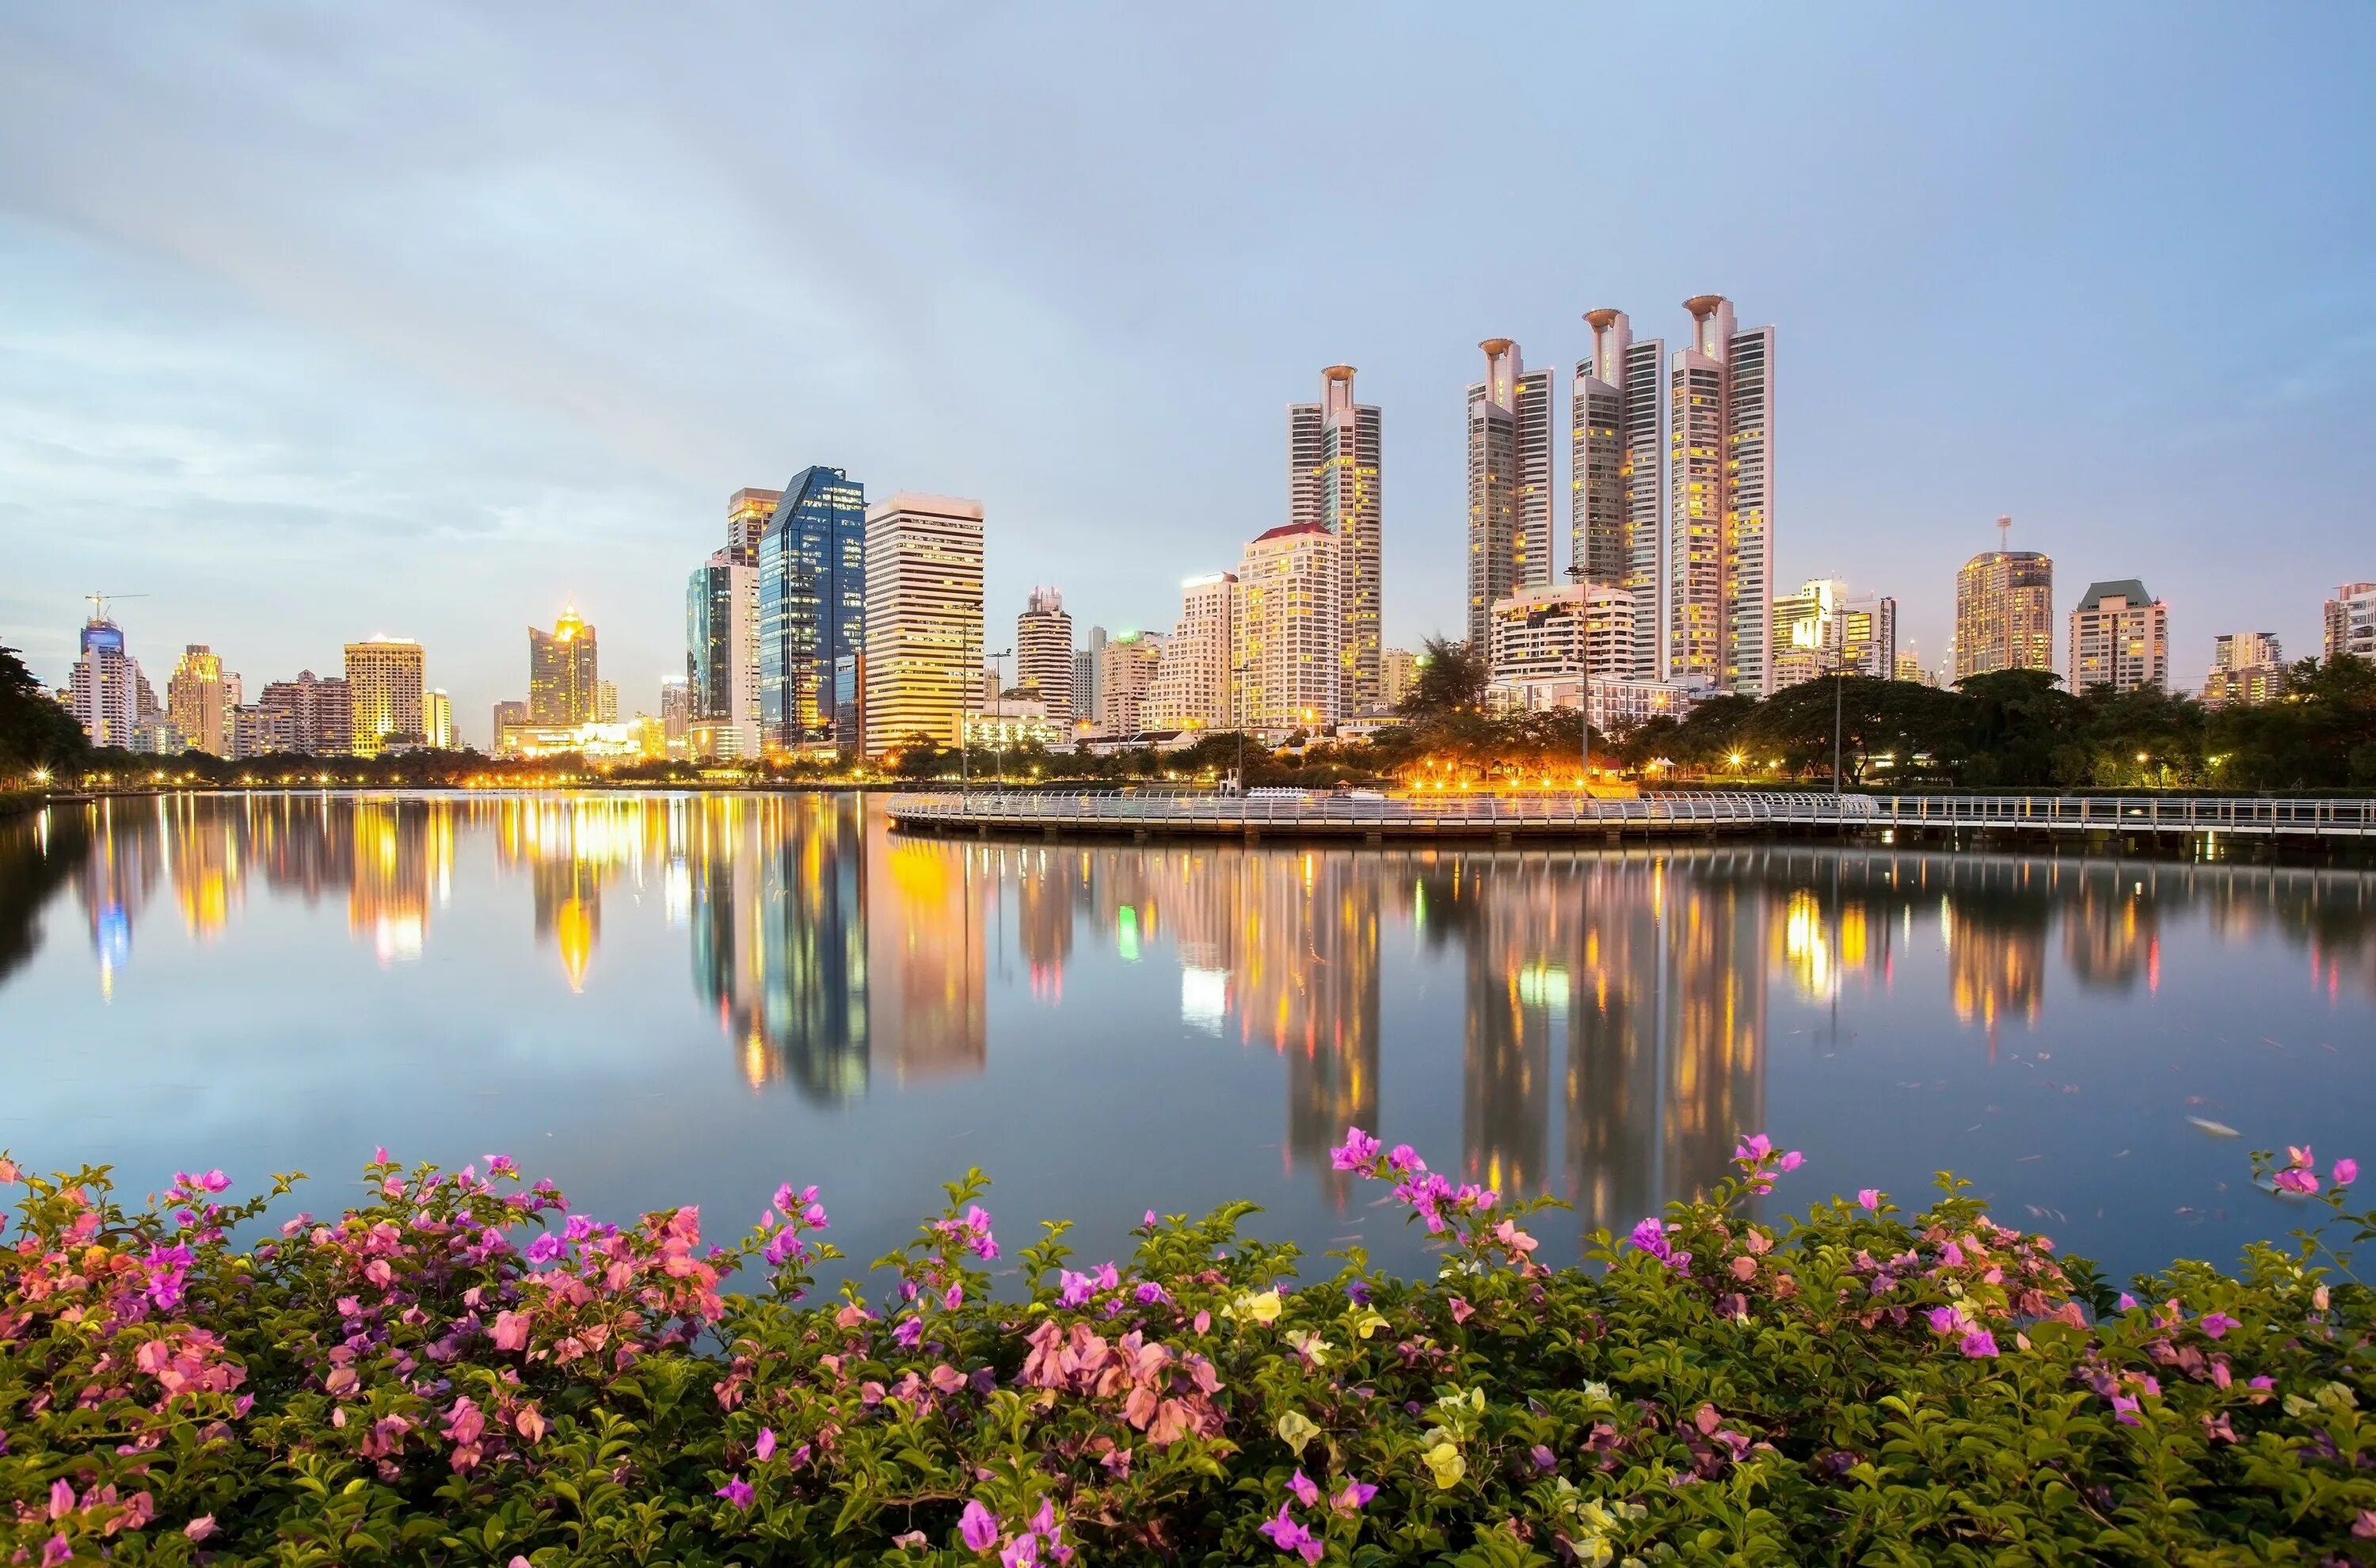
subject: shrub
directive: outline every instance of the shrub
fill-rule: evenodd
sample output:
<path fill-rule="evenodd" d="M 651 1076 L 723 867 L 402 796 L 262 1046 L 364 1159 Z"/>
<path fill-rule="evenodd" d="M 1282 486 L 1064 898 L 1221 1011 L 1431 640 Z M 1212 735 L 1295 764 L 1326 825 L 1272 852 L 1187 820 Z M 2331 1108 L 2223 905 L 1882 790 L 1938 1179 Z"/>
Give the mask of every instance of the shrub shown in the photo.
<path fill-rule="evenodd" d="M 2260 1563 L 2369 1562 L 2376 1530 L 2370 1298 L 2319 1231 L 2249 1251 L 2238 1276 L 2184 1263 L 2118 1297 L 2044 1238 L 1997 1226 L 1955 1181 L 1910 1218 L 1874 1191 L 1768 1225 L 1752 1209 L 1799 1157 L 1747 1139 L 1733 1178 L 1558 1272 L 1534 1263 L 1528 1203 L 1451 1182 L 1354 1130 L 1336 1163 L 1386 1183 L 1442 1249 L 1436 1279 L 1382 1277 L 1356 1249 L 1299 1283 L 1295 1249 L 1241 1239 L 1243 1204 L 1200 1219 L 1146 1215 L 1132 1261 L 1075 1268 L 1059 1223 L 1019 1254 L 1022 1301 L 991 1292 L 998 1247 L 978 1173 L 950 1186 L 948 1208 L 836 1299 L 808 1300 L 828 1222 L 814 1191 L 778 1190 L 766 1223 L 731 1247 L 704 1247 L 693 1209 L 657 1212 L 624 1229 L 590 1221 L 498 1156 L 456 1174 L 375 1159 L 365 1205 L 335 1218 L 263 1219 L 297 1177 L 234 1204 L 220 1171 L 188 1176 L 137 1211 L 118 1204 L 104 1167 L 26 1182 L 20 1222 L 0 1255 L 0 1562 L 527 1563 L 1149 1562 L 1523 1564 L 1703 1562 Z M 2323 1178 L 2298 1150 L 2284 1165 L 2256 1156 L 2264 1185 L 2333 1209 L 2356 1242 L 2376 1231 L 2346 1210 L 2347 1160 Z"/>

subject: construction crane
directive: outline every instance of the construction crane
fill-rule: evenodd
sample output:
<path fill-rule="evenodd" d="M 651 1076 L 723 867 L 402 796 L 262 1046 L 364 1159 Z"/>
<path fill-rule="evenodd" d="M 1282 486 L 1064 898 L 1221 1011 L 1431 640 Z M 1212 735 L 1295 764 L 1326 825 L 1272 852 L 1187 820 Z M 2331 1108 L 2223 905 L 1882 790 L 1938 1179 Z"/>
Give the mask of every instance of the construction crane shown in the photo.
<path fill-rule="evenodd" d="M 93 592 L 84 596 L 92 607 L 90 621 L 94 624 L 107 620 L 106 607 L 111 600 L 130 598 L 151 597 L 146 593 L 119 593 Z"/>

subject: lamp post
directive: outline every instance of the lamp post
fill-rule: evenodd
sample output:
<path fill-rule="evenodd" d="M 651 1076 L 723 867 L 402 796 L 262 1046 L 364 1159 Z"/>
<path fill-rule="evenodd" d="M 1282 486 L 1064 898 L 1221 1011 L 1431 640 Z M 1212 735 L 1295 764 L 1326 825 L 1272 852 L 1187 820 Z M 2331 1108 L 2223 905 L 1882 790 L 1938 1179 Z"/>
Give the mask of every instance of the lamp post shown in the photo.
<path fill-rule="evenodd" d="M 1587 586 L 1578 607 L 1577 661 L 1579 687 L 1578 703 L 1581 734 L 1580 755 L 1580 776 L 1586 794 L 1589 795 L 1590 736 L 1589 706 L 1589 590 Z M 1586 574 L 1582 562 L 1572 562 L 1565 573 L 1572 584 L 1585 588 Z"/>

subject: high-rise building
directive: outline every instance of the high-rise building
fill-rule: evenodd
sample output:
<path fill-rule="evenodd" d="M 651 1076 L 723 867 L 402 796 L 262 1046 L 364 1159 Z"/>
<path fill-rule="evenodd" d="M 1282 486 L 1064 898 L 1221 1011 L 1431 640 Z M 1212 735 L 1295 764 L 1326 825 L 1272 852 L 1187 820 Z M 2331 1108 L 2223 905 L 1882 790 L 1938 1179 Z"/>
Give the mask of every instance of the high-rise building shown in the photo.
<path fill-rule="evenodd" d="M 1576 362 L 1571 394 L 1571 552 L 1586 582 L 1624 588 L 1635 600 L 1632 621 L 1635 641 L 1627 667 L 1608 673 L 1654 680 L 1659 672 L 1660 582 L 1664 534 L 1663 339 L 1634 342 L 1627 315 L 1614 309 L 1595 309 L 1584 317 L 1594 334 L 1592 357 Z"/>
<path fill-rule="evenodd" d="M 689 756 L 689 733 L 693 712 L 692 691 L 688 679 L 670 678 L 662 682 L 659 700 L 661 732 L 664 754 L 673 759 Z"/>
<path fill-rule="evenodd" d="M 372 758 L 394 743 L 421 743 L 424 731 L 423 696 L 423 651 L 417 640 L 378 637 L 344 646 L 344 674 L 350 699 L 350 737 L 354 755 Z"/>
<path fill-rule="evenodd" d="M 1841 606 L 1838 614 L 1840 669 L 1871 678 L 1887 680 L 1895 677 L 1896 665 L 1895 601 L 1893 596 L 1869 595 L 1847 599 Z"/>
<path fill-rule="evenodd" d="M 983 647 L 984 516 L 980 502 L 904 493 L 870 505 L 866 511 L 865 751 L 875 757 L 915 740 L 941 747 L 956 742 Z"/>
<path fill-rule="evenodd" d="M 614 682 L 604 679 L 594 682 L 594 697 L 591 719 L 595 723 L 611 724 L 618 722 L 617 687 Z"/>
<path fill-rule="evenodd" d="M 766 527 L 782 500 L 782 491 L 746 486 L 730 496 L 727 549 L 744 564 L 755 567 L 760 543 Z"/>
<path fill-rule="evenodd" d="M 1550 582 L 1550 372 L 1525 372 L 1518 345 L 1507 339 L 1488 339 L 1479 345 L 1485 355 L 1485 377 L 1467 388 L 1468 508 L 1468 641 L 1478 651 L 1489 648 L 1491 605 L 1520 588 Z"/>
<path fill-rule="evenodd" d="M 1419 665 L 1418 656 L 1410 649 L 1390 647 L 1383 650 L 1381 659 L 1381 694 L 1383 706 L 1391 710 L 1398 710 L 1408 695 L 1417 679 Z"/>
<path fill-rule="evenodd" d="M 1093 726 L 1101 726 L 1103 711 L 1102 702 L 1104 651 L 1108 642 L 1108 632 L 1101 626 L 1091 626 L 1085 644 L 1075 653 L 1075 680 L 1074 688 L 1076 723 L 1084 719 Z"/>
<path fill-rule="evenodd" d="M 1622 677 L 1630 666 L 1633 645 L 1633 600 L 1622 586 L 1582 584 L 1527 588 L 1495 605 L 1490 665 L 1494 682 L 1508 683 L 1555 677 L 1574 678 L 1586 673 Z"/>
<path fill-rule="evenodd" d="M 1136 734 L 1144 729 L 1143 706 L 1159 667 L 1164 638 L 1153 633 L 1125 632 L 1110 639 L 1100 650 L 1099 697 L 1099 729 L 1110 736 Z"/>
<path fill-rule="evenodd" d="M 524 729 L 529 724 L 528 706 L 524 701 L 507 700 L 494 703 L 492 717 L 492 753 L 498 755 L 511 754 L 516 749 L 510 736 L 512 731 Z"/>
<path fill-rule="evenodd" d="M 1384 707 L 1378 664 L 1381 647 L 1382 487 L 1382 423 L 1380 409 L 1354 401 L 1354 367 L 1335 364 L 1324 371 L 1321 402 L 1289 405 L 1290 524 L 1316 524 L 1339 540 L 1342 692 L 1339 704 L 1346 714 Z"/>
<path fill-rule="evenodd" d="M 2203 703 L 2209 707 L 2265 703 L 2284 695 L 2286 681 L 2285 664 L 2277 636 L 2266 631 L 2221 635 L 2216 637 L 2213 663 L 2203 690 Z"/>
<path fill-rule="evenodd" d="M 2376 582 L 2353 582 L 2338 586 L 2335 597 L 2323 602 L 2323 659 L 2329 662 L 2344 655 L 2376 660 Z"/>
<path fill-rule="evenodd" d="M 226 714 L 230 743 L 225 755 L 237 761 L 294 751 L 292 716 L 283 709 L 260 703 L 234 705 Z"/>
<path fill-rule="evenodd" d="M 2043 553 L 2000 549 L 1975 556 L 1958 571 L 1953 672 L 1956 683 L 1974 675 L 2019 669 L 2051 670 L 2053 666 L 2051 620 L 2052 561 Z M 2010 527 L 2010 518 L 1999 518 L 2000 533 Z"/>
<path fill-rule="evenodd" d="M 2068 672 L 2071 690 L 2083 694 L 2101 686 L 2119 694 L 2147 687 L 2166 692 L 2168 688 L 2168 613 L 2165 603 L 2152 598 L 2137 578 L 2094 583 L 2069 619 Z"/>
<path fill-rule="evenodd" d="M 1692 344 L 1674 354 L 1669 374 L 1666 663 L 1669 678 L 1711 680 L 1723 691 L 1750 695 L 1768 695 L 1774 684 L 1770 612 L 1773 590 L 1773 327 L 1737 330 L 1731 302 L 1718 295 L 1701 295 L 1684 303 L 1693 318 Z"/>
<path fill-rule="evenodd" d="M 580 725 L 596 720 L 598 664 L 596 631 L 580 618 L 573 607 L 565 608 L 551 633 L 529 627 L 529 704 L 530 722 L 540 725 Z"/>
<path fill-rule="evenodd" d="M 289 750 L 309 755 L 341 756 L 352 754 L 351 705 L 349 685 L 341 677 L 320 678 L 308 669 L 293 681 L 267 683 L 259 695 L 260 706 L 287 714 Z"/>
<path fill-rule="evenodd" d="M 1184 580 L 1182 614 L 1170 637 L 1166 641 L 1155 676 L 1141 709 L 1144 727 L 1149 730 L 1218 730 L 1230 725 L 1233 667 L 1236 652 L 1234 614 L 1237 576 L 1224 572 Z"/>
<path fill-rule="evenodd" d="M 167 713 L 190 749 L 220 756 L 231 754 L 229 711 L 220 657 L 213 654 L 208 646 L 193 644 L 186 646 L 170 678 L 167 689 Z"/>
<path fill-rule="evenodd" d="M 1839 666 L 1839 614 L 1846 599 L 1847 584 L 1837 579 L 1813 579 L 1803 583 L 1796 592 L 1772 600 L 1770 646 L 1775 649 L 1775 684 L 1776 689 L 1804 683 L 1832 671 Z"/>
<path fill-rule="evenodd" d="M 1336 539 L 1315 524 L 1289 524 L 1266 531 L 1245 546 L 1236 585 L 1237 670 L 1236 721 L 1249 728 L 1289 729 L 1333 725 L 1342 716 L 1340 662 L 1342 626 Z"/>
<path fill-rule="evenodd" d="M 133 748 L 136 728 L 142 717 L 140 695 L 146 685 L 136 662 L 127 655 L 122 629 L 106 615 L 102 600 L 93 595 L 93 611 L 79 633 L 79 652 L 69 679 L 69 707 L 93 747 Z"/>
<path fill-rule="evenodd" d="M 443 689 L 433 689 L 423 693 L 423 733 L 425 743 L 431 748 L 443 751 L 457 749 L 451 700 L 448 693 Z M 615 689 L 612 701 L 615 707 Z"/>
<path fill-rule="evenodd" d="M 1051 586 L 1032 588 L 1024 612 L 1018 616 L 1016 634 L 1016 683 L 1027 699 L 1041 702 L 1050 721 L 1069 732 L 1073 713 L 1073 630 L 1070 616 L 1063 610 L 1060 591 Z"/>
<path fill-rule="evenodd" d="M 786 750 L 837 748 L 862 743 L 862 680 L 857 679 L 865 650 L 865 503 L 863 486 L 839 469 L 814 465 L 792 476 L 763 533 L 759 552 L 759 675 L 763 744 Z"/>
<path fill-rule="evenodd" d="M 1928 685 L 1932 683 L 1931 677 L 1923 666 L 1919 653 L 1908 650 L 1898 652 L 1894 662 L 1894 679 L 1912 683 Z"/>
<path fill-rule="evenodd" d="M 731 544 L 714 552 L 690 574 L 686 588 L 685 682 L 688 697 L 688 733 L 698 736 L 690 754 L 703 759 L 755 757 L 759 753 L 757 566 L 740 546 Z"/>

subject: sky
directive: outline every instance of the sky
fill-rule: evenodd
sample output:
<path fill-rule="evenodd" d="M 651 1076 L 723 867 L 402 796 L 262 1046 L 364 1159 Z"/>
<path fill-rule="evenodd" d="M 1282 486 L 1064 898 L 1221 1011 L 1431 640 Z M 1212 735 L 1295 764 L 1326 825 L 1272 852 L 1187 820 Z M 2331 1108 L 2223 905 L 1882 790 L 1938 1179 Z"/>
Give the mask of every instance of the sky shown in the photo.
<path fill-rule="evenodd" d="M 55 4 L 0 7 L 0 638 L 63 683 L 89 591 L 116 592 L 131 648 L 160 684 L 184 642 L 209 643 L 255 691 L 374 634 L 417 637 L 467 739 L 487 742 L 490 703 L 525 695 L 526 630 L 575 601 L 631 712 L 681 668 L 683 576 L 722 540 L 727 496 L 822 462 L 867 487 L 977 497 L 986 506 L 992 644 L 1038 582 L 1059 586 L 1077 627 L 1169 627 L 1182 577 L 1224 568 L 1286 512 L 1285 410 L 1341 361 L 1384 413 L 1384 626 L 1390 645 L 1463 624 L 1465 400 L 1485 337 L 1515 338 L 1529 365 L 1568 365 L 1589 346 L 1583 311 L 1626 309 L 1638 336 L 1682 337 L 1685 297 L 1713 291 L 1776 329 L 1776 587 L 1824 575 L 1899 599 L 1902 640 L 1935 665 L 1951 631 L 1954 570 L 2013 516 L 2012 544 L 2054 556 L 2058 620 L 2094 579 L 2138 576 L 2170 604 L 2175 681 L 2198 688 L 2217 632 L 2274 630 L 2294 656 L 2317 652 L 2320 600 L 2341 580 L 2376 578 L 2376 6 L 1700 6 L 1687 26 L 1658 6 L 861 6 Z"/>

